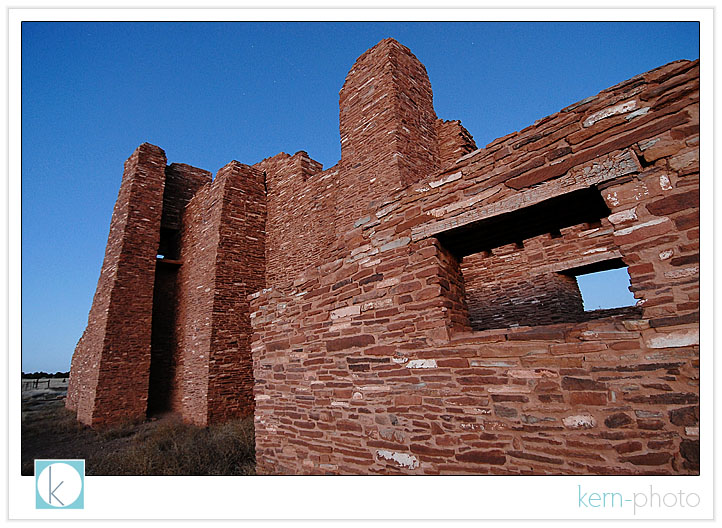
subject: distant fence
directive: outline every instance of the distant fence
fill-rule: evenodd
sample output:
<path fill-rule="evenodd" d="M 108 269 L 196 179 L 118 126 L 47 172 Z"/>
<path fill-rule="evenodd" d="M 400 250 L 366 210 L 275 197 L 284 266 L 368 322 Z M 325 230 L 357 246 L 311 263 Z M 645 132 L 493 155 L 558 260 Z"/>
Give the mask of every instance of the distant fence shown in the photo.
<path fill-rule="evenodd" d="M 22 380 L 22 390 L 24 391 L 34 389 L 45 389 L 43 388 L 51 389 L 51 382 L 56 379 L 59 380 L 59 378 L 53 378 L 49 379 L 38 379 Z M 63 385 L 66 381 L 64 377 L 62 380 Z"/>

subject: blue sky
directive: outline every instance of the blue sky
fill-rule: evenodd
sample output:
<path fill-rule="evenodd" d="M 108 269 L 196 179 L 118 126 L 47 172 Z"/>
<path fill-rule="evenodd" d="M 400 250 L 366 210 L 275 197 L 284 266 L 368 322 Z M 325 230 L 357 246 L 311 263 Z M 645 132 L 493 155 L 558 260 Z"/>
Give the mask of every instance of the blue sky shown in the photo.
<path fill-rule="evenodd" d="M 232 159 L 251 164 L 283 151 L 291 154 L 303 149 L 328 168 L 339 160 L 338 93 L 356 57 L 385 37 L 393 37 L 410 48 L 425 65 L 431 79 L 437 116 L 446 119 L 460 119 L 481 146 L 614 84 L 671 61 L 699 58 L 698 23 L 54 23 L 22 23 L 22 321 L 23 371 L 69 369 L 72 352 L 85 327 L 102 262 L 112 210 L 120 184 L 124 160 L 144 141 L 163 147 L 170 162 L 183 162 L 215 172 Z"/>

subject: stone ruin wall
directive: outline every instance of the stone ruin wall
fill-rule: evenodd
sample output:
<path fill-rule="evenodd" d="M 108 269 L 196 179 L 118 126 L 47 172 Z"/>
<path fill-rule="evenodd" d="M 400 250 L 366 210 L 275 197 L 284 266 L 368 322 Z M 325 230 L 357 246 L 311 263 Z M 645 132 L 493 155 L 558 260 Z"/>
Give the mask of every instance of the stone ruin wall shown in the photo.
<path fill-rule="evenodd" d="M 95 427 L 145 419 L 150 413 L 175 412 L 187 421 L 203 425 L 253 413 L 253 380 L 250 340 L 251 332 L 247 296 L 265 286 L 265 190 L 262 172 L 234 161 L 222 168 L 211 182 L 211 173 L 183 164 L 166 165 L 165 153 L 157 146 L 142 144 L 128 161 L 112 218 L 106 254 L 87 327 L 73 356 L 66 407 L 77 412 L 78 421 Z"/>
<path fill-rule="evenodd" d="M 357 195 L 340 195 L 338 199 L 354 202 L 340 208 L 357 213 L 353 226 L 336 232 L 345 245 L 325 262 L 312 262 L 293 280 L 268 284 L 269 288 L 252 296 L 258 472 L 272 474 L 437 474 L 441 473 L 560 474 L 683 474 L 699 472 L 699 105 L 698 62 L 679 61 L 626 81 L 449 163 L 437 163 L 441 170 L 407 178 L 417 182 L 394 191 L 366 186 L 362 205 Z M 616 268 L 620 259 L 628 268 L 632 290 L 640 305 L 597 319 L 544 324 L 530 316 L 527 325 L 470 332 L 474 282 L 502 281 L 514 274 L 538 285 L 538 277 L 612 262 Z M 496 247 L 471 247 L 479 252 L 466 255 L 462 243 L 504 226 L 502 216 L 556 198 L 589 199 L 594 193 L 605 209 L 603 215 L 541 234 Z M 357 186 L 356 174 L 340 173 L 339 189 Z M 477 269 L 486 260 L 489 270 Z M 394 126 L 386 121 L 372 126 Z"/>
<path fill-rule="evenodd" d="M 255 412 L 258 473 L 273 474 L 488 474 L 691 474 L 699 472 L 699 62 L 678 61 L 630 79 L 479 149 L 460 122 L 437 119 L 426 70 L 407 48 L 388 38 L 361 56 L 348 75 L 340 95 L 342 158 L 326 171 L 304 152 L 277 155 L 249 167 L 233 161 L 211 182 L 209 173 L 180 163 L 167 166 L 161 149 L 143 144 L 129 160 L 111 225 L 106 255 L 87 328 L 73 358 L 68 404 L 85 424 L 101 425 L 144 417 L 154 404 L 201 425 Z M 627 265 L 638 307 L 596 313 L 584 312 L 574 275 L 580 272 Z M 114 333 L 133 314 L 133 342 L 112 341 Z M 132 302 L 119 305 L 131 290 Z"/>

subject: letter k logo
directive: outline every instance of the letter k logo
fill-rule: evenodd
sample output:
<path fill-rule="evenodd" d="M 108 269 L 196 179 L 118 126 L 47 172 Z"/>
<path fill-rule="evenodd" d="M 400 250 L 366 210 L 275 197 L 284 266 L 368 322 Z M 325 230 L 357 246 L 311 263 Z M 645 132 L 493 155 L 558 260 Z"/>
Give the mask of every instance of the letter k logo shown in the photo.
<path fill-rule="evenodd" d="M 43 509 L 84 509 L 84 483 L 85 465 L 83 460 L 35 460 L 36 488 L 36 508 Z"/>
<path fill-rule="evenodd" d="M 66 505 L 54 494 L 60 487 L 64 481 L 61 481 L 53 490 L 52 485 L 53 485 L 52 480 L 52 465 L 48 467 L 48 484 L 49 498 L 48 503 L 52 505 L 52 499 L 54 498 L 62 507 Z"/>

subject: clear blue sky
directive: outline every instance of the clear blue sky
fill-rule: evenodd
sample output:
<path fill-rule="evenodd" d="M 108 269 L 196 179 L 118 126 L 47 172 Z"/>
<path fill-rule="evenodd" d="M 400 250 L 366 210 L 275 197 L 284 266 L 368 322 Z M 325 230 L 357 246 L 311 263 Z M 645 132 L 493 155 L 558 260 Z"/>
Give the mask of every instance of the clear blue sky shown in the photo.
<path fill-rule="evenodd" d="M 437 116 L 446 119 L 460 119 L 481 146 L 616 83 L 673 60 L 699 58 L 698 23 L 28 23 L 22 26 L 22 321 L 23 371 L 67 370 L 75 346 L 84 329 L 102 263 L 111 214 L 120 184 L 124 160 L 144 141 L 163 147 L 170 162 L 184 162 L 215 172 L 232 159 L 251 164 L 282 151 L 292 154 L 303 149 L 328 168 L 339 160 L 338 93 L 351 66 L 359 55 L 385 37 L 393 37 L 410 48 L 425 65 L 431 79 Z"/>

